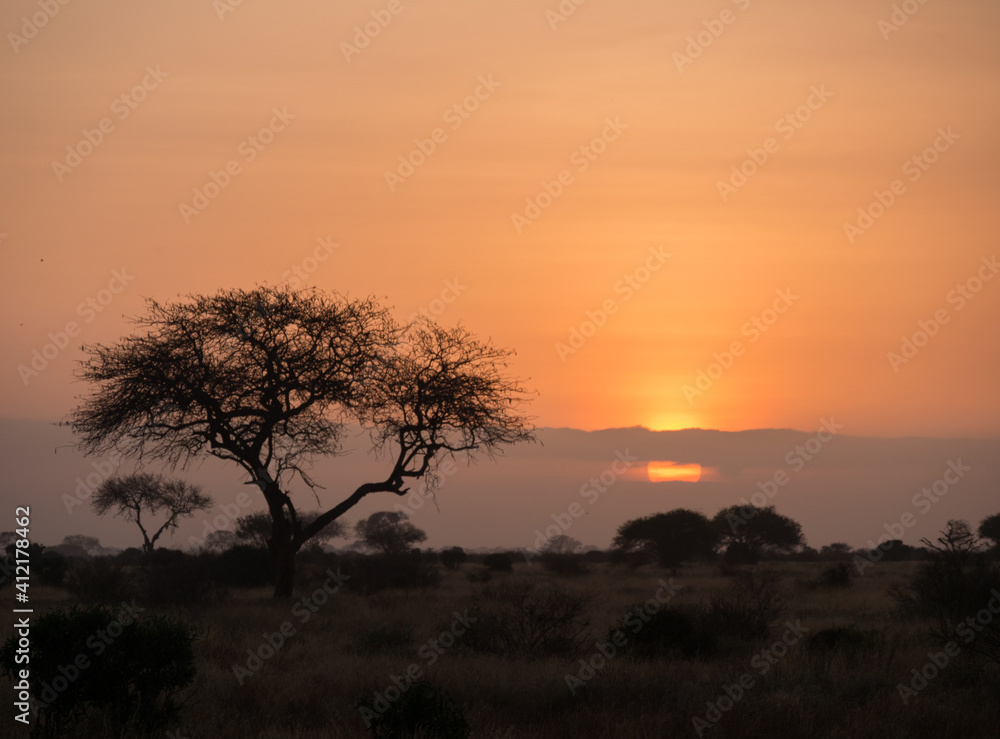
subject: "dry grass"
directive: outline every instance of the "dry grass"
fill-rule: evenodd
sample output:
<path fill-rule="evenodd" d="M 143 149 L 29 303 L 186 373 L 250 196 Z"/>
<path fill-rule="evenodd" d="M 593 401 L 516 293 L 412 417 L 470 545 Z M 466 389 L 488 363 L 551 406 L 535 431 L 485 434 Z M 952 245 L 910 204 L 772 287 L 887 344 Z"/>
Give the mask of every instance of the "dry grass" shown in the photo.
<path fill-rule="evenodd" d="M 593 655 L 593 646 L 628 609 L 652 597 L 669 573 L 657 570 L 630 571 L 599 565 L 588 576 L 558 580 L 560 587 L 590 595 L 588 647 L 576 658 L 501 658 L 464 649 L 461 639 L 432 664 L 420 648 L 452 625 L 453 613 L 468 609 L 484 586 L 467 581 L 468 566 L 443 573 L 439 589 L 388 593 L 366 597 L 339 592 L 302 624 L 303 610 L 272 602 L 264 590 L 234 592 L 226 604 L 204 609 L 179 609 L 171 611 L 198 626 L 198 677 L 182 713 L 177 737 L 272 737 L 276 739 L 369 736 L 357 708 L 358 701 L 386 688 L 415 662 L 430 681 L 446 689 L 462 707 L 476 737 L 614 737 L 618 739 L 699 736 L 692 722 L 747 672 L 755 683 L 703 736 L 737 739 L 753 737 L 829 739 L 907 739 L 1000 737 L 997 672 L 957 659 L 905 706 L 896 687 L 927 662 L 926 622 L 900 617 L 886 588 L 910 582 L 913 563 L 881 563 L 844 590 L 811 587 L 825 564 L 777 564 L 786 605 L 778 626 L 759 650 L 784 634 L 783 620 L 799 621 L 813 634 L 825 628 L 853 626 L 876 634 L 878 641 L 853 650 L 818 653 L 802 640 L 764 674 L 754 665 L 755 645 L 727 643 L 715 659 L 638 661 L 619 655 L 572 695 L 564 677 L 580 670 L 579 660 Z M 728 586 L 716 567 L 684 567 L 673 580 L 682 587 L 669 606 L 694 609 Z M 280 650 L 240 686 L 232 670 L 287 620 L 297 629 Z M 32 592 L 36 613 L 70 603 L 64 592 L 37 587 Z M 553 578 L 539 567 L 522 564 L 496 580 L 546 581 Z M 13 722 L 9 700 L 0 707 L 4 736 Z M 5 635 L 10 633 L 11 615 L 3 614 Z"/>

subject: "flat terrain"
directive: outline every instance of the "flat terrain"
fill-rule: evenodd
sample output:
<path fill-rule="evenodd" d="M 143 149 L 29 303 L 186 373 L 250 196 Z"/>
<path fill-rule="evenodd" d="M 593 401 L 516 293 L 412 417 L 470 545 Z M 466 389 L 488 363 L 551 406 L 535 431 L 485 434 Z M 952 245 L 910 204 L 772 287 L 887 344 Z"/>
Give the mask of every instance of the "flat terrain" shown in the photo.
<path fill-rule="evenodd" d="M 226 601 L 208 607 L 147 610 L 170 613 L 197 625 L 197 676 L 172 737 L 370 737 L 358 707 L 359 700 L 385 694 L 409 672 L 442 688 L 458 702 L 476 737 L 604 737 L 620 739 L 670 737 L 754 737 L 828 739 L 926 739 L 1000 737 L 997 671 L 959 655 L 905 703 L 897 687 L 928 663 L 930 620 L 902 615 L 887 589 L 908 584 L 918 564 L 910 562 L 876 564 L 845 588 L 817 587 L 814 583 L 829 563 L 776 563 L 763 566 L 777 571 L 785 605 L 768 637 L 755 641 L 719 637 L 717 650 L 709 657 L 673 655 L 644 660 L 620 653 L 605 659 L 596 648 L 629 610 L 674 588 L 667 607 L 694 610 L 731 585 L 715 566 L 684 567 L 674 574 L 658 568 L 626 569 L 599 563 L 583 576 L 558 578 L 538 565 L 519 562 L 512 573 L 497 573 L 489 583 L 473 583 L 467 575 L 479 566 L 468 563 L 456 571 L 443 570 L 440 587 L 362 596 L 340 590 L 326 598 L 309 596 L 324 582 L 318 573 L 302 584 L 294 604 L 272 602 L 266 589 L 232 590 Z M 498 655 L 470 648 L 461 617 L 476 613 L 484 590 L 505 583 L 548 584 L 587 596 L 585 639 L 576 654 L 561 656 Z M 851 626 L 866 634 L 865 643 L 820 649 L 814 635 L 824 629 Z M 73 605 L 68 593 L 38 586 L 32 590 L 36 615 L 50 608 Z M 10 699 L 0 705 L 0 735 L 14 725 Z M 260 648 L 285 629 L 279 649 Z M 11 634 L 11 614 L 2 613 L 3 637 Z M 579 680 L 570 690 L 567 674 Z M 92 736 L 102 736 L 95 720 Z"/>

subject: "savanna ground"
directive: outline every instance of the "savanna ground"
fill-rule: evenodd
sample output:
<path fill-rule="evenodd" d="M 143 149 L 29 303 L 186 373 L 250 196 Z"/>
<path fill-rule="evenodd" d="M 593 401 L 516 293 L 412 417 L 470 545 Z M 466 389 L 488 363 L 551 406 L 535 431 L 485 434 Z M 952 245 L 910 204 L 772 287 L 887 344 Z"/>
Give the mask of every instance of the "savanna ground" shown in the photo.
<path fill-rule="evenodd" d="M 606 660 L 572 693 L 565 676 L 589 676 L 584 666 L 629 610 L 661 593 L 664 581 L 680 587 L 665 607 L 694 611 L 731 586 L 729 578 L 713 565 L 684 566 L 675 573 L 649 566 L 634 570 L 602 563 L 578 577 L 557 577 L 538 564 L 521 562 L 509 573 L 496 573 L 488 583 L 471 582 L 467 575 L 479 566 L 468 563 L 456 570 L 442 570 L 440 587 L 362 595 L 339 590 L 313 612 L 300 602 L 324 581 L 319 571 L 301 581 L 293 604 L 272 601 L 269 589 L 230 590 L 225 600 L 208 606 L 147 609 L 147 613 L 166 613 L 196 625 L 197 678 L 185 696 L 179 724 L 163 737 L 274 737 L 371 737 L 357 704 L 393 686 L 393 677 L 416 672 L 451 695 L 464 713 L 474 737 L 613 737 L 617 739 L 700 736 L 692 719 L 713 719 L 708 703 L 718 706 L 728 686 L 752 682 L 732 704 L 709 726 L 701 725 L 701 736 L 836 739 L 922 739 L 1000 737 L 999 682 L 996 667 L 979 663 L 963 652 L 905 704 L 897 688 L 928 663 L 928 652 L 940 652 L 928 638 L 931 619 L 902 612 L 888 590 L 909 585 L 919 562 L 884 562 L 873 565 L 844 589 L 814 585 L 829 563 L 780 562 L 757 566 L 776 571 L 784 605 L 768 636 L 754 640 L 720 636 L 717 650 L 708 657 L 674 655 L 643 659 L 621 654 Z M 557 656 L 498 655 L 469 648 L 464 634 L 448 649 L 430 646 L 454 625 L 455 616 L 484 603 L 483 592 L 525 583 L 543 588 L 549 583 L 586 597 L 584 638 L 577 653 Z M 295 629 L 280 648 L 240 682 L 233 672 L 287 621 Z M 32 587 L 35 618 L 49 609 L 73 606 L 72 596 L 60 589 Z M 865 639 L 820 646 L 815 634 L 835 627 L 851 627 Z M 9 693 L 0 710 L 0 735 L 18 735 Z M 106 736 L 99 715 L 71 736 Z M 761 649 L 772 649 L 784 636 L 790 644 L 779 659 L 760 657 Z M 3 639 L 13 633 L 10 609 L 2 615 Z M 790 635 L 786 621 L 803 627 L 803 637 Z"/>

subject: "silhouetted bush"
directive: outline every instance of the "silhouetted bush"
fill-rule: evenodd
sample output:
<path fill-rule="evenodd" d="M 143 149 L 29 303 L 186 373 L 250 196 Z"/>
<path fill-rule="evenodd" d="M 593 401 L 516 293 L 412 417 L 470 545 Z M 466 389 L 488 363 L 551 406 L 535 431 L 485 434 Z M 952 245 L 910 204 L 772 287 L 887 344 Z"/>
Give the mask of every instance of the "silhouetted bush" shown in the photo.
<path fill-rule="evenodd" d="M 676 609 L 661 609 L 650 616 L 643 603 L 634 608 L 609 630 L 608 640 L 612 641 L 619 630 L 628 641 L 620 648 L 623 654 L 645 659 L 675 655 L 680 655 L 687 658 L 707 656 L 716 653 L 717 641 L 714 632 L 697 622 L 690 616 Z"/>
<path fill-rule="evenodd" d="M 741 570 L 732 575 L 730 584 L 726 591 L 711 598 L 707 615 L 711 624 L 717 632 L 748 640 L 756 640 L 767 636 L 784 607 L 784 600 L 777 586 L 778 579 L 775 573 L 769 570 Z"/>
<path fill-rule="evenodd" d="M 539 558 L 542 565 L 546 570 L 562 576 L 579 576 L 587 574 L 590 570 L 585 561 L 580 555 L 564 553 L 543 552 Z"/>
<path fill-rule="evenodd" d="M 440 583 L 440 572 L 434 565 L 423 562 L 419 551 L 399 554 L 382 554 L 344 558 L 341 571 L 348 576 L 344 586 L 351 592 L 369 594 L 392 588 L 400 589 L 437 587 Z"/>
<path fill-rule="evenodd" d="M 153 551 L 137 572 L 141 588 L 140 595 L 143 602 L 153 605 L 202 605 L 220 601 L 224 596 L 224 588 L 217 583 L 212 574 L 215 557 L 210 554 L 189 555 L 179 551 L 163 549 Z"/>
<path fill-rule="evenodd" d="M 456 569 L 467 561 L 467 555 L 461 547 L 453 547 L 443 550 L 440 554 L 440 560 L 442 565 L 446 568 L 451 570 Z"/>
<path fill-rule="evenodd" d="M 478 601 L 470 610 L 475 620 L 461 640 L 464 645 L 474 650 L 509 656 L 515 655 L 534 658 L 555 655 L 562 656 L 571 655 L 579 650 L 586 631 L 585 611 L 589 601 L 587 597 L 570 592 L 550 583 L 536 584 L 525 582 L 504 582 L 497 585 L 484 588 Z"/>
<path fill-rule="evenodd" d="M 79 560 L 72 563 L 66 575 L 65 584 L 70 593 L 79 601 L 86 604 L 101 603 L 115 603 L 137 597 L 139 593 L 138 579 L 133 569 L 110 557 L 96 557 L 88 560 Z"/>
<path fill-rule="evenodd" d="M 467 579 L 473 583 L 485 583 L 490 582 L 493 578 L 493 574 L 488 568 L 481 566 L 467 573 Z"/>
<path fill-rule="evenodd" d="M 147 617 L 140 615 L 141 608 L 115 610 L 96 605 L 88 609 L 56 610 L 43 615 L 32 625 L 32 695 L 39 703 L 38 726 L 47 735 L 95 735 L 81 730 L 82 722 L 98 720 L 105 722 L 115 735 L 134 734 L 136 729 L 147 730 L 160 729 L 176 719 L 178 693 L 192 683 L 197 673 L 192 645 L 195 635 L 191 626 L 159 616 Z M 11 637 L 0 650 L 0 664 L 5 675 L 14 675 L 16 638 Z"/>
<path fill-rule="evenodd" d="M 390 703 L 382 697 L 373 700 L 363 699 L 359 704 L 372 736 L 378 739 L 401 739 L 415 737 L 434 737 L 438 739 L 468 739 L 472 731 L 460 706 L 448 693 L 424 680 L 419 680 L 404 690 L 397 700 Z"/>
<path fill-rule="evenodd" d="M 407 624 L 375 624 L 371 626 L 364 626 L 353 638 L 353 648 L 357 653 L 365 655 L 392 654 L 406 654 L 413 645 L 413 627 Z"/>
<path fill-rule="evenodd" d="M 216 581 L 222 585 L 234 587 L 263 587 L 274 583 L 275 570 L 272 557 L 267 550 L 245 545 L 238 545 L 217 555 L 212 564 L 212 574 Z"/>
<path fill-rule="evenodd" d="M 484 556 L 482 565 L 492 572 L 511 572 L 513 569 L 513 561 L 509 555 L 502 553 L 495 553 Z"/>
<path fill-rule="evenodd" d="M 746 543 L 737 541 L 730 544 L 726 547 L 723 556 L 724 563 L 731 566 L 738 565 L 756 564 L 760 558 Z"/>
<path fill-rule="evenodd" d="M 583 553 L 584 560 L 589 563 L 605 563 L 611 561 L 612 557 L 608 552 L 602 550 L 598 550 L 589 550 Z"/>
<path fill-rule="evenodd" d="M 848 562 L 840 562 L 822 571 L 816 584 L 822 587 L 835 588 L 842 588 L 849 587 L 852 583 L 855 572 L 855 566 Z"/>
<path fill-rule="evenodd" d="M 48 586 L 59 587 L 64 585 L 65 578 L 69 568 L 69 562 L 67 558 L 57 552 L 51 551 L 44 551 L 38 563 L 39 577 L 40 584 Z"/>

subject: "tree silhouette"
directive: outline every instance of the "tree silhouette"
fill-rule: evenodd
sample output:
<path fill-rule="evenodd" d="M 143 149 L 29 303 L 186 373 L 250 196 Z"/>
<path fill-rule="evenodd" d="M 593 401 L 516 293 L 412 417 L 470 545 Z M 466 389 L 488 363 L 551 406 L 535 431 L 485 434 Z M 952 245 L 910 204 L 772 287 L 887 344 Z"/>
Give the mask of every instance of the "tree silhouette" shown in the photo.
<path fill-rule="evenodd" d="M 774 506 L 763 507 L 735 505 L 721 510 L 713 517 L 712 522 L 721 543 L 728 547 L 727 551 L 730 555 L 739 553 L 736 559 L 755 562 L 765 553 L 788 552 L 805 543 L 800 525 L 792 519 L 777 513 Z"/>
<path fill-rule="evenodd" d="M 168 305 L 148 300 L 148 314 L 133 321 L 140 330 L 112 346 L 90 345 L 78 375 L 97 387 L 73 412 L 70 419 L 84 453 L 99 454 L 115 450 L 128 457 L 161 459 L 174 466 L 206 453 L 238 464 L 264 496 L 272 524 L 269 545 L 276 567 L 275 597 L 292 597 L 296 553 L 308 541 L 368 495 L 382 491 L 406 496 L 408 480 L 424 477 L 433 487 L 436 467 L 445 456 L 483 451 L 491 456 L 506 444 L 533 439 L 532 429 L 516 409 L 526 394 L 504 371 L 509 352 L 479 341 L 461 327 L 446 330 L 428 320 L 400 327 L 374 299 L 353 300 L 312 290 L 263 287 L 252 290 L 229 290 Z M 334 506 L 306 524 L 300 517 L 287 487 L 294 476 L 314 487 L 304 468 L 317 456 L 338 453 L 350 422 L 369 430 L 374 450 L 387 455 L 390 465 L 386 478 L 362 484 Z"/>
<path fill-rule="evenodd" d="M 992 541 L 995 546 L 1000 547 L 1000 513 L 985 518 L 980 524 L 978 530 L 979 536 Z"/>
<path fill-rule="evenodd" d="M 386 555 L 395 555 L 402 554 L 412 549 L 413 545 L 427 540 L 426 533 L 409 522 L 406 513 L 394 511 L 390 512 L 384 511 L 375 513 L 356 524 L 355 528 L 357 536 L 363 545 Z"/>
<path fill-rule="evenodd" d="M 677 509 L 632 520 L 621 525 L 612 544 L 623 554 L 645 553 L 656 557 L 661 565 L 672 568 L 691 558 L 712 556 L 717 540 L 716 532 L 709 520 L 699 512 L 683 509 Z"/>
<path fill-rule="evenodd" d="M 179 519 L 210 507 L 213 502 L 211 498 L 201 493 L 200 488 L 178 480 L 170 480 L 160 475 L 139 473 L 134 475 L 112 477 L 101 483 L 92 500 L 92 505 L 97 515 L 104 515 L 111 510 L 115 510 L 115 515 L 136 523 L 143 536 L 143 552 L 147 554 L 152 551 L 157 540 L 163 532 L 177 527 Z M 142 520 L 143 511 L 153 516 L 163 511 L 167 513 L 167 520 L 150 536 Z"/>

